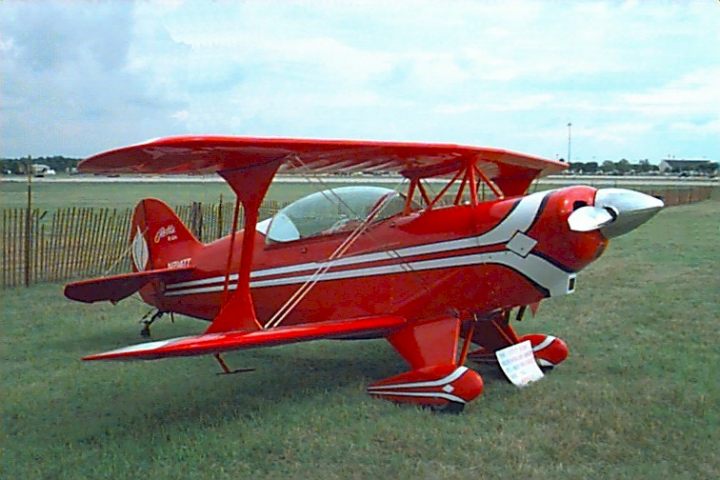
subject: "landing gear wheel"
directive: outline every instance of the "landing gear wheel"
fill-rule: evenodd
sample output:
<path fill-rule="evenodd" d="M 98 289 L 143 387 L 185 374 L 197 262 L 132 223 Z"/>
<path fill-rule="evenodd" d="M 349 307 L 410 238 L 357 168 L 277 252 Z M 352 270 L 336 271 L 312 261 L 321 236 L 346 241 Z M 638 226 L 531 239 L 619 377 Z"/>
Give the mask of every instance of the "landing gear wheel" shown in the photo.
<path fill-rule="evenodd" d="M 458 402 L 453 401 L 449 401 L 443 405 L 435 406 L 430 407 L 433 412 L 442 414 L 446 414 L 457 415 L 463 412 L 466 404 Z"/>
<path fill-rule="evenodd" d="M 568 357 L 569 351 L 567 345 L 562 339 L 546 334 L 527 334 L 518 339 L 522 342 L 527 340 L 531 342 L 533 349 L 533 353 L 537 363 L 543 373 L 548 373 L 554 368 L 564 361 Z"/>

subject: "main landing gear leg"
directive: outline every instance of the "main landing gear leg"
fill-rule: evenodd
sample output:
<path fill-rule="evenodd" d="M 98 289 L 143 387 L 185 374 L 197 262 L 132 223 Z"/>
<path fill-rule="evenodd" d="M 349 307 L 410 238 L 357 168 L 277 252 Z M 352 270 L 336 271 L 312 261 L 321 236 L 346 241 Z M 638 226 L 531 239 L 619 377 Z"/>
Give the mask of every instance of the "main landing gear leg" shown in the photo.
<path fill-rule="evenodd" d="M 431 408 L 437 411 L 452 413 L 458 413 L 463 410 L 465 404 L 475 399 L 482 393 L 483 385 L 482 379 L 478 373 L 457 363 L 457 346 L 461 322 L 456 318 L 448 317 L 409 326 L 387 337 L 389 342 L 412 367 L 410 371 L 379 381 L 369 386 L 367 390 L 370 395 L 400 403 L 409 403 Z"/>

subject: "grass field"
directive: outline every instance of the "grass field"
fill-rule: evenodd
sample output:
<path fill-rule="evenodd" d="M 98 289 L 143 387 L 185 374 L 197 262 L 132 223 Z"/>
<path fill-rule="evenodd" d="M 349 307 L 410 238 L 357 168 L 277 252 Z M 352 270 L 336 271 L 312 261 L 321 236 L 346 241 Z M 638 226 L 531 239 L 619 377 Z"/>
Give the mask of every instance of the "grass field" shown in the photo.
<path fill-rule="evenodd" d="M 372 399 L 363 393 L 367 383 L 405 370 L 403 362 L 383 341 L 313 343 L 242 352 L 226 356 L 233 367 L 256 367 L 256 372 L 231 376 L 214 376 L 217 368 L 209 357 L 139 363 L 81 363 L 82 355 L 140 341 L 138 320 L 145 308 L 132 299 L 114 307 L 73 303 L 63 299 L 61 284 L 2 291 L 1 379 L 2 455 L 1 479 L 69 478 L 202 478 L 225 479 L 252 478 L 655 478 L 720 479 L 720 387 L 717 370 L 720 359 L 719 337 L 720 247 L 718 240 L 720 200 L 667 209 L 637 231 L 615 240 L 602 258 L 579 276 L 578 290 L 572 295 L 543 303 L 538 316 L 521 323 L 519 330 L 555 333 L 565 339 L 571 348 L 571 358 L 541 381 L 520 391 L 503 380 L 494 368 L 478 368 L 485 380 L 485 394 L 455 417 Z M 196 333 L 206 326 L 181 317 L 176 323 L 160 322 L 153 330 L 156 338 Z"/>

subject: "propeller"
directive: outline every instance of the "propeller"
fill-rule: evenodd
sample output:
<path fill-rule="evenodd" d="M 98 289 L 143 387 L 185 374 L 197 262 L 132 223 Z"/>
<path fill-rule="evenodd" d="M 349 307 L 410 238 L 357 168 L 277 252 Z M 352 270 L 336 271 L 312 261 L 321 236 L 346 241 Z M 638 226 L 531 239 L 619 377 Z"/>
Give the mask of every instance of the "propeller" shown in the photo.
<path fill-rule="evenodd" d="M 598 229 L 610 223 L 615 219 L 615 215 L 608 209 L 594 206 L 583 206 L 571 213 L 568 219 L 568 223 L 571 230 L 579 232 L 586 232 Z"/>
<path fill-rule="evenodd" d="M 568 218 L 568 224 L 571 231 L 586 232 L 599 229 L 606 238 L 612 238 L 626 233 L 636 228 L 647 221 L 665 206 L 662 200 L 646 194 L 632 190 L 613 188 L 599 189 L 596 193 L 594 206 L 583 206 L 572 212 Z"/>

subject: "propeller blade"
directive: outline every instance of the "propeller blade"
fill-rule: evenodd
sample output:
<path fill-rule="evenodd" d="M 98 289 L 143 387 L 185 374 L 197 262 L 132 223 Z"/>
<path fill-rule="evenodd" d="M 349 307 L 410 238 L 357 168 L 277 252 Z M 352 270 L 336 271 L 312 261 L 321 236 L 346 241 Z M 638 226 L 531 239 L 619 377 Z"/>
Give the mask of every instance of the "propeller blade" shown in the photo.
<path fill-rule="evenodd" d="M 568 218 L 568 223 L 571 231 L 586 232 L 598 229 L 611 223 L 615 218 L 606 208 L 591 206 L 584 206 L 572 212 Z"/>

